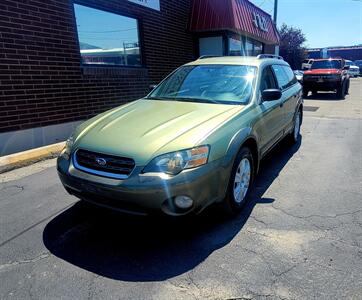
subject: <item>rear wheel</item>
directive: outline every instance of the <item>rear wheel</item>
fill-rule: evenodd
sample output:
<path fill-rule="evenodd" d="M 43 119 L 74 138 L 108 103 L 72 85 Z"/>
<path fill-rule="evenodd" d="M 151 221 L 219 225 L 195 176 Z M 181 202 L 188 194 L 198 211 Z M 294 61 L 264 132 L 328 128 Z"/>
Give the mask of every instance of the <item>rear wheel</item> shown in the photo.
<path fill-rule="evenodd" d="M 299 109 L 295 116 L 294 120 L 294 124 L 293 129 L 289 136 L 289 139 L 292 144 L 294 144 L 298 142 L 300 138 L 300 129 L 302 121 L 302 113 L 300 109 Z"/>
<path fill-rule="evenodd" d="M 242 147 L 237 156 L 234 162 L 230 177 L 226 196 L 223 202 L 223 207 L 227 214 L 232 215 L 236 214 L 240 211 L 247 201 L 248 194 L 252 184 L 254 177 L 254 162 L 252 154 L 249 148 L 245 147 Z"/>

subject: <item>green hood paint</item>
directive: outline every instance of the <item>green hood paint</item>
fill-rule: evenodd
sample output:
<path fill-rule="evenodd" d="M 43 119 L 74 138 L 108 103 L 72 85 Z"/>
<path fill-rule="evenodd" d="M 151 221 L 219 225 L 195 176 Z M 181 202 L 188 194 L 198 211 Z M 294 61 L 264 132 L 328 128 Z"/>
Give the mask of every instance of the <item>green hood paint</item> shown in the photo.
<path fill-rule="evenodd" d="M 75 148 L 80 148 L 133 158 L 139 166 L 145 165 L 156 156 L 165 153 L 190 148 L 202 144 L 208 134 L 244 108 L 242 105 L 225 105 L 189 102 L 148 100 L 142 99 L 101 114 L 79 126 L 75 133 Z"/>

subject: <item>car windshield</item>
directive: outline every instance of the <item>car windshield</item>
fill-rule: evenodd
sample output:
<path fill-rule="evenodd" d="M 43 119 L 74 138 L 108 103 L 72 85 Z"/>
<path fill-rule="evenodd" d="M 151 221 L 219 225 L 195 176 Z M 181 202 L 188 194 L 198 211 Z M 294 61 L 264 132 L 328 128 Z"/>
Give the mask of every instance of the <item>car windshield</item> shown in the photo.
<path fill-rule="evenodd" d="M 337 60 L 324 60 L 320 61 L 314 61 L 311 67 L 311 69 L 340 69 L 341 67 L 341 61 Z"/>
<path fill-rule="evenodd" d="M 241 65 L 198 65 L 196 66 L 185 66 L 181 67 L 174 72 L 153 91 L 149 94 L 148 99 L 163 100 L 185 101 L 230 104 L 247 104 L 250 100 L 257 67 Z"/>

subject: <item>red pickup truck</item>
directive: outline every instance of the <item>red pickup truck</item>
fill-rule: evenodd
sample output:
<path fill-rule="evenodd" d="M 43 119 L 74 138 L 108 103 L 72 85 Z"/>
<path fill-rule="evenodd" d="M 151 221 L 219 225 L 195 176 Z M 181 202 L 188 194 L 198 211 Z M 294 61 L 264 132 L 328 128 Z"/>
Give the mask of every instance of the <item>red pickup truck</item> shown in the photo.
<path fill-rule="evenodd" d="M 344 59 L 338 58 L 332 58 L 328 59 L 316 59 L 312 64 L 310 70 L 304 72 L 303 79 L 303 97 L 307 97 L 310 90 L 313 94 L 319 91 L 335 91 L 337 97 L 343 99 L 346 94 L 348 94 L 349 84 L 349 76 L 347 72 L 349 67 L 345 65 Z"/>

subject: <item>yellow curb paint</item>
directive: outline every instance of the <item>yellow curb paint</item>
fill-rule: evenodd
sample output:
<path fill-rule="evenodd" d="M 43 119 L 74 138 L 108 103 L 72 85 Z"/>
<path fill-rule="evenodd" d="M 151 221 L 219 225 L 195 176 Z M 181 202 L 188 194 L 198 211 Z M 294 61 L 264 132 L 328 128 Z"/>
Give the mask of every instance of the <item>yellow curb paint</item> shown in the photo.
<path fill-rule="evenodd" d="M 62 143 L 58 143 L 46 146 L 17 153 L 1 157 L 0 158 L 0 173 L 3 172 L 35 162 L 45 158 L 52 157 L 60 153 L 65 146 L 65 142 L 60 142 Z"/>

